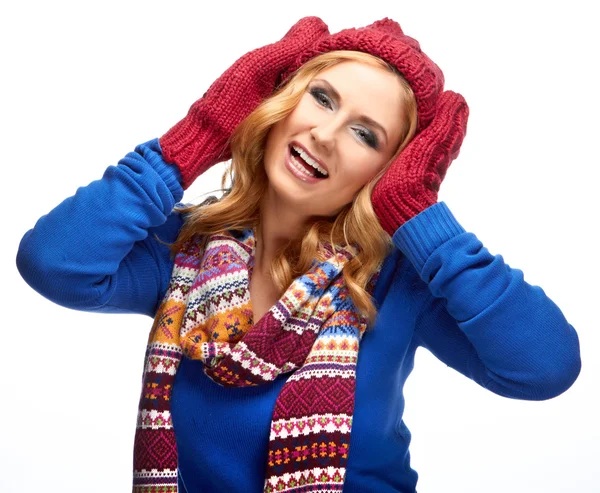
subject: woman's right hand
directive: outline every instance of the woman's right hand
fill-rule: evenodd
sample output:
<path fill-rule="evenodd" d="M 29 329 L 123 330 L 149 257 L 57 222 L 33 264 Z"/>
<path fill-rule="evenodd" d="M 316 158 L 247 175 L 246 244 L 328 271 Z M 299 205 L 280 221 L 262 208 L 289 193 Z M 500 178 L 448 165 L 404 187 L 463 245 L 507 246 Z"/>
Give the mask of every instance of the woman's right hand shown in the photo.
<path fill-rule="evenodd" d="M 213 83 L 201 98 L 191 106 L 187 115 L 164 135 L 159 140 L 165 162 L 176 164 L 181 173 L 184 189 L 188 188 L 198 176 L 215 164 L 230 159 L 231 153 L 228 144 L 228 140 L 238 124 L 254 110 L 264 98 L 268 97 L 274 90 L 279 78 L 294 61 L 299 54 L 321 37 L 329 34 L 327 25 L 318 17 L 312 16 L 300 19 L 279 41 L 251 51 L 240 58 Z"/>

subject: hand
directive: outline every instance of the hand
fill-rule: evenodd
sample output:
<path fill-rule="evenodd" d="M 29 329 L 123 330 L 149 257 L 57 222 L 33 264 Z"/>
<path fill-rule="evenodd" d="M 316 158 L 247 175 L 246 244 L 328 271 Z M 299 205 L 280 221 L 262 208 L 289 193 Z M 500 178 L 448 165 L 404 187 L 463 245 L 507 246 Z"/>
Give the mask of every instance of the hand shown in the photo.
<path fill-rule="evenodd" d="M 202 97 L 191 106 L 187 115 L 164 135 L 159 140 L 165 161 L 178 165 L 182 176 L 184 189 L 188 188 L 199 175 L 215 164 L 230 159 L 231 153 L 228 144 L 228 140 L 238 124 L 254 110 L 264 98 L 272 94 L 281 75 L 303 50 L 322 36 L 329 34 L 328 27 L 320 18 L 312 16 L 300 19 L 279 41 L 251 51 L 240 58 L 212 84 Z"/>
<path fill-rule="evenodd" d="M 459 94 L 449 91 L 444 91 L 437 100 L 435 116 L 430 124 L 416 135 L 413 139 L 401 152 L 374 188 L 372 195 L 372 204 L 383 228 L 392 236 L 400 226 L 430 206 L 437 202 L 437 195 L 442 181 L 451 162 L 458 156 L 466 131 L 469 109 L 465 99 Z"/>

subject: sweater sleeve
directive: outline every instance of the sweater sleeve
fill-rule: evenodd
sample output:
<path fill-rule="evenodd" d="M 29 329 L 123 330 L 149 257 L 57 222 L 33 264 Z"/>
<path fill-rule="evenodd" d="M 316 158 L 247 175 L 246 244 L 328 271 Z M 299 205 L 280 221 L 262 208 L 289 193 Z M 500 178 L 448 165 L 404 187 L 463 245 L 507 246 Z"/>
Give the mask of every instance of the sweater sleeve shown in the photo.
<path fill-rule="evenodd" d="M 394 243 L 409 259 L 423 281 L 427 283 L 430 292 L 422 307 L 416 323 L 415 336 L 421 346 L 425 347 L 443 362 L 490 390 L 502 396 L 530 400 L 543 400 L 557 396 L 569 388 L 577 378 L 581 367 L 579 343 L 577 333 L 554 302 L 547 297 L 542 288 L 527 283 L 521 270 L 511 268 L 500 255 L 491 255 L 474 234 L 466 232 L 454 217 L 444 202 L 438 202 L 401 226 L 393 236 Z"/>
<path fill-rule="evenodd" d="M 59 305 L 78 310 L 114 313 L 139 313 L 153 316 L 167 286 L 173 264 L 167 247 L 154 238 L 155 232 L 161 240 L 169 243 L 175 240 L 184 219 L 172 208 L 184 196 L 178 168 L 163 161 L 158 139 L 154 139 L 137 147 L 118 162 L 117 166 L 108 166 L 102 178 L 82 187 L 37 221 L 34 227 L 25 233 L 20 243 L 16 259 L 17 268 L 25 281 L 40 294 Z"/>

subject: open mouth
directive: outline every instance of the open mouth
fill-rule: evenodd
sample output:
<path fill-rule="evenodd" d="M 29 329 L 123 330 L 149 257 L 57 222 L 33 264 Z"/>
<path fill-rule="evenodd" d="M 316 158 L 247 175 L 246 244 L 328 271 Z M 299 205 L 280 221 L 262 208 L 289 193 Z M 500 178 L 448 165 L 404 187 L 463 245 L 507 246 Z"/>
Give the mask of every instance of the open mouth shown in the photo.
<path fill-rule="evenodd" d="M 319 179 L 324 179 L 328 177 L 328 176 L 320 171 L 315 167 L 308 163 L 302 156 L 294 147 L 295 146 L 290 146 L 290 155 L 294 164 L 301 167 L 304 171 L 306 173 L 310 174 L 311 177 Z"/>

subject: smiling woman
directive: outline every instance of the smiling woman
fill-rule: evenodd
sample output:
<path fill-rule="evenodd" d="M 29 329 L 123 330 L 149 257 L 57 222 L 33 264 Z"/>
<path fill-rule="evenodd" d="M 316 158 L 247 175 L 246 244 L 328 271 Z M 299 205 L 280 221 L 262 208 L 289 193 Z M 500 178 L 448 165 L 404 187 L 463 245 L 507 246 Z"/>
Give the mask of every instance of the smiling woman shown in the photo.
<path fill-rule="evenodd" d="M 334 217 L 346 206 L 351 203 L 361 188 L 375 176 L 390 160 L 399 147 L 410 126 L 404 105 L 405 93 L 400 77 L 388 70 L 354 61 L 345 61 L 319 73 L 319 79 L 311 81 L 307 89 L 295 108 L 285 119 L 275 124 L 268 136 L 265 148 L 264 164 L 271 188 L 277 188 L 270 196 L 272 201 L 287 195 L 287 202 L 293 206 L 291 220 L 283 222 L 296 231 L 313 216 Z M 314 182 L 289 180 L 289 174 L 279 175 L 292 141 L 314 160 L 318 160 L 329 173 L 329 180 Z M 297 186 L 304 183 L 320 183 L 319 187 Z M 270 207 L 285 212 L 285 207 Z M 370 113 L 374 118 L 364 116 Z"/>
<path fill-rule="evenodd" d="M 413 136 L 417 125 L 416 101 L 410 85 L 391 65 L 368 53 L 345 50 L 322 54 L 303 64 L 289 81 L 255 109 L 234 131 L 231 140 L 232 164 L 223 177 L 223 184 L 230 175 L 232 185 L 221 200 L 212 204 L 178 209 L 181 213 L 188 214 L 188 218 L 171 250 L 175 254 L 193 234 L 201 233 L 206 239 L 231 224 L 257 230 L 257 251 L 254 270 L 260 272 L 276 286 L 274 295 L 281 296 L 295 277 L 307 270 L 325 244 L 357 244 L 361 253 L 343 270 L 354 301 L 372 320 L 376 311 L 364 287 L 393 247 L 388 234 L 381 228 L 372 208 L 371 195 L 374 185 Z M 327 179 L 313 178 L 293 166 L 292 143 L 320 163 L 328 175 Z M 371 144 L 377 138 L 377 149 Z M 328 104 L 328 89 L 332 99 Z M 260 241 L 266 236 L 270 241 Z"/>
<path fill-rule="evenodd" d="M 61 306 L 87 311 L 143 314 L 153 318 L 147 347 L 134 450 L 134 491 L 259 493 L 287 492 L 416 493 L 417 475 L 410 464 L 410 433 L 404 422 L 404 385 L 413 368 L 416 349 L 424 346 L 447 365 L 499 396 L 540 401 L 559 395 L 572 385 L 580 371 L 578 334 L 541 288 L 527 284 L 521 270 L 509 267 L 500 255 L 492 255 L 475 235 L 466 231 L 436 194 L 451 162 L 458 156 L 466 131 L 469 109 L 462 95 L 444 89 L 444 74 L 394 20 L 386 18 L 364 27 L 331 34 L 321 18 L 301 18 L 280 41 L 249 52 L 235 62 L 164 136 L 139 145 L 101 177 L 62 202 L 23 236 L 16 259 L 20 274 L 34 289 Z M 181 205 L 184 190 L 210 167 L 231 157 L 230 186 L 221 196 L 190 207 Z"/>

